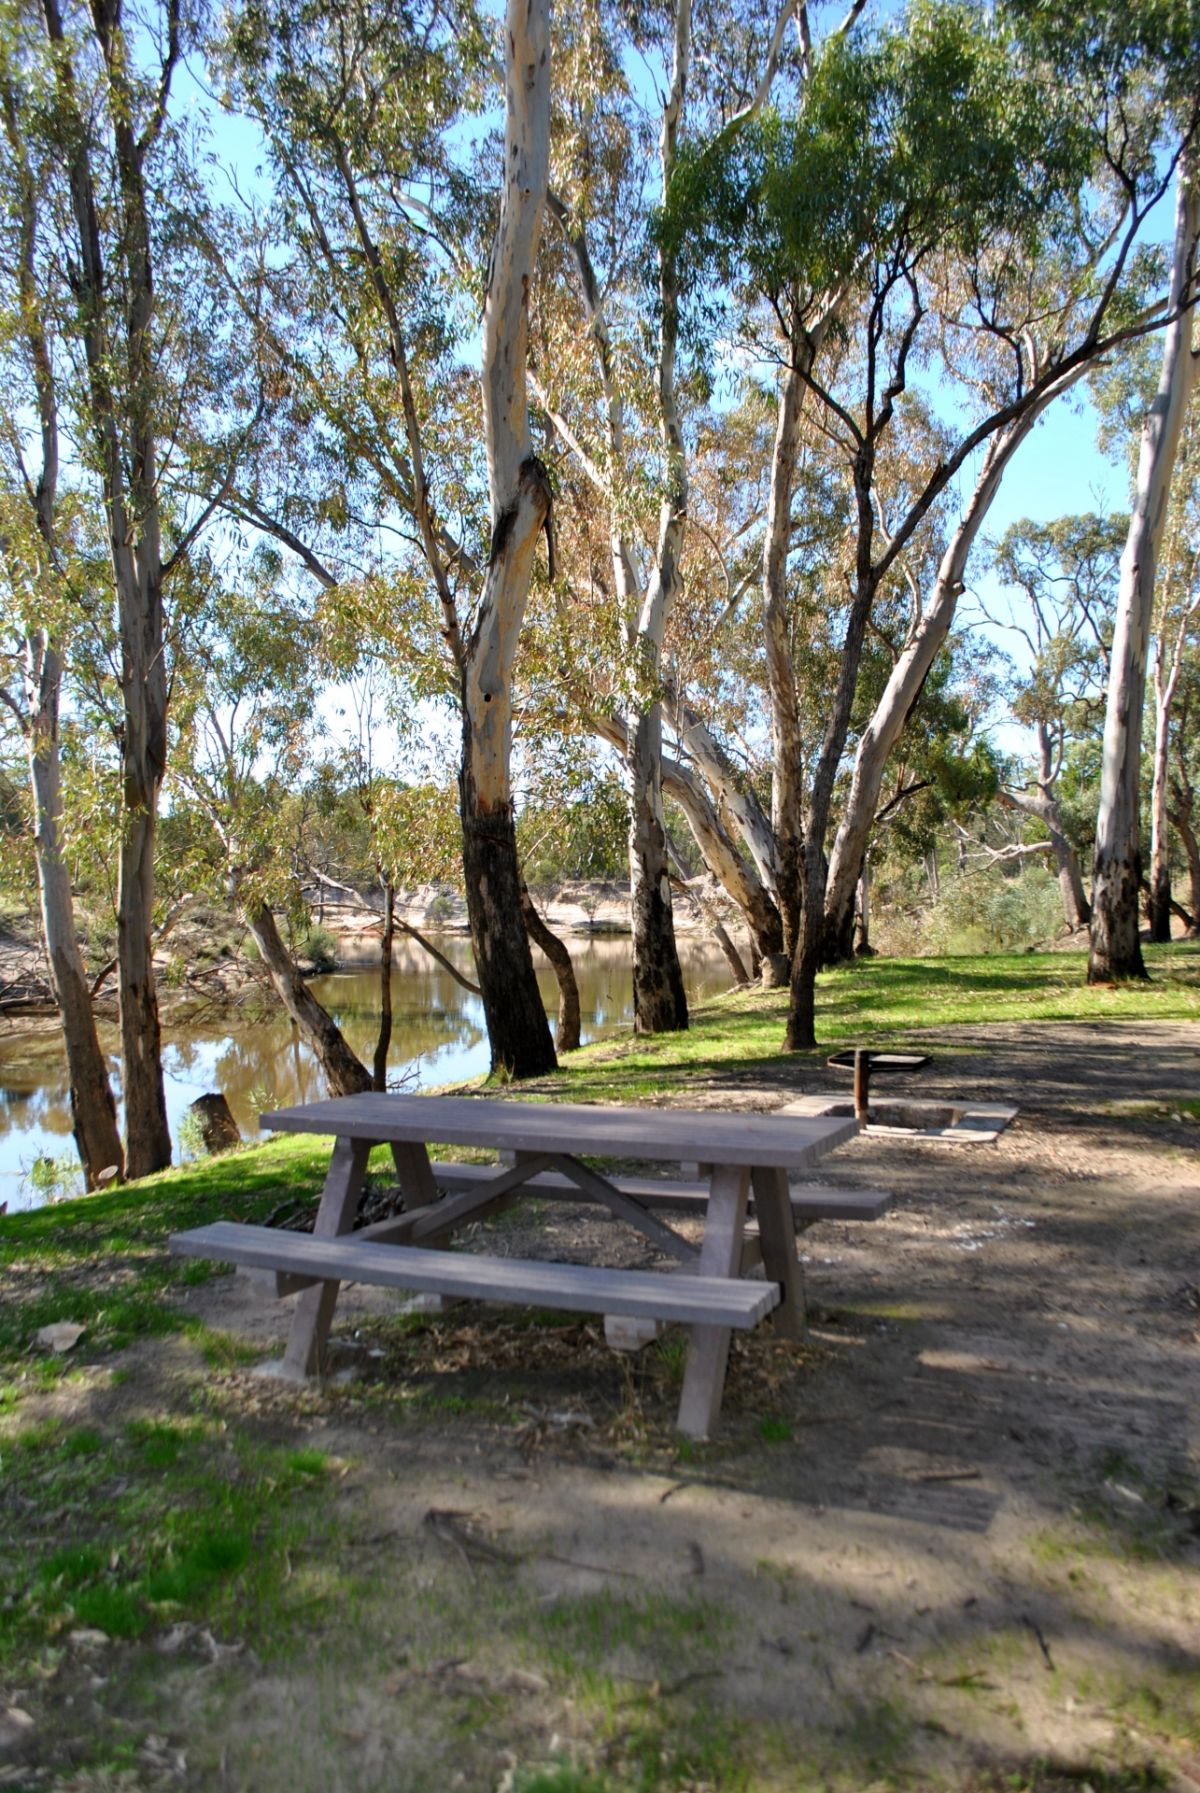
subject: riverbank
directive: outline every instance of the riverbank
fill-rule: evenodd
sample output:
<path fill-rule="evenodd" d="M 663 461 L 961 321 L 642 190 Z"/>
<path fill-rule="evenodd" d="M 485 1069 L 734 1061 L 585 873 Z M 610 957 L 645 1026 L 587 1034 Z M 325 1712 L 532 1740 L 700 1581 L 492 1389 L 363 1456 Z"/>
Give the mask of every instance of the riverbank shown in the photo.
<path fill-rule="evenodd" d="M 335 1377 L 298 1392 L 253 1372 L 280 1343 L 287 1305 L 260 1301 L 240 1279 L 167 1256 L 167 1233 L 225 1215 L 255 1221 L 318 1196 L 321 1142 L 284 1139 L 0 1225 L 0 1435 L 5 1489 L 0 1584 L 0 1782 L 72 1793 L 221 1789 L 499 1793 L 901 1793 L 1193 1791 L 1200 1782 L 1200 1486 L 1185 1401 L 1200 1356 L 1200 1295 L 1194 1286 L 1198 1088 L 1196 955 L 1165 954 L 1154 991 L 1100 992 L 1088 1021 L 1033 1018 L 1080 996 L 1061 960 L 1032 965 L 1023 998 L 1015 960 L 865 966 L 821 981 L 822 1035 L 919 1045 L 933 1060 L 906 1093 L 1017 1102 L 1017 1121 L 990 1146 L 860 1137 L 822 1169 L 837 1184 L 894 1189 L 898 1207 L 875 1226 L 823 1225 L 804 1239 L 811 1329 L 799 1350 L 756 1334 L 735 1351 L 720 1437 L 682 1449 L 670 1429 L 682 1351 L 674 1335 L 632 1360 L 605 1351 L 593 1324 L 502 1309 L 405 1316 L 383 1292 L 350 1291 L 339 1309 Z M 773 1107 L 799 1091 L 842 1086 L 822 1056 L 779 1053 L 784 994 L 752 991 L 704 1005 L 689 1037 L 597 1043 L 531 1095 Z M 531 1203 L 480 1236 L 485 1248 L 584 1257 L 621 1235 Z"/>

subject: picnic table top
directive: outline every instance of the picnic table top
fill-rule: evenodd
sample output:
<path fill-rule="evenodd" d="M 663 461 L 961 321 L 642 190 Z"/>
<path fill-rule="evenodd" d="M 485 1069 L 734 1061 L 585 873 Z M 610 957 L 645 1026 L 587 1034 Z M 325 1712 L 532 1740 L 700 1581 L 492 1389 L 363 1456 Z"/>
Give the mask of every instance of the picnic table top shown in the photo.
<path fill-rule="evenodd" d="M 641 1106 L 610 1106 L 370 1092 L 318 1101 L 260 1115 L 263 1130 L 310 1133 L 385 1142 L 454 1144 L 533 1152 L 605 1155 L 650 1160 L 801 1169 L 817 1161 L 858 1133 L 854 1118 L 806 1117 Z"/>

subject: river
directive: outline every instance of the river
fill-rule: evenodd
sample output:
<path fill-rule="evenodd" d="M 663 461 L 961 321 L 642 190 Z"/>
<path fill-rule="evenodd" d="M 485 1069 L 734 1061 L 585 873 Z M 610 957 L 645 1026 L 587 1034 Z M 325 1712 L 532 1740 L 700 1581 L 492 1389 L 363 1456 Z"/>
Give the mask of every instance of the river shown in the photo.
<path fill-rule="evenodd" d="M 237 1011 L 214 1010 L 179 1025 L 164 1024 L 163 1059 L 169 1122 L 178 1149 L 179 1129 L 191 1101 L 208 1090 L 225 1094 L 244 1136 L 254 1136 L 260 1110 L 318 1098 L 327 1093 L 311 1055 L 281 1011 L 266 1018 L 247 1018 Z M 0 1203 L 13 1212 L 79 1189 L 64 1062 L 41 1035 L 14 1030 L 0 1038 Z M 488 1054 L 481 1003 L 411 941 L 397 941 L 393 982 L 394 1030 L 389 1061 L 389 1082 L 409 1088 L 428 1087 L 474 1076 L 487 1070 Z M 580 993 L 584 1042 L 629 1025 L 632 1013 L 630 943 L 626 937 L 571 941 Z M 314 978 L 311 987 L 337 1019 L 353 1048 L 369 1065 L 378 1026 L 378 975 L 362 970 Z M 684 938 L 679 944 L 690 1001 L 727 989 L 730 971 L 717 948 Z M 469 942 L 455 936 L 439 939 L 439 948 L 469 976 L 472 966 Z M 553 974 L 537 953 L 540 986 L 552 1016 L 557 1008 L 557 988 Z M 109 1058 L 114 1087 L 119 1091 L 119 1059 Z"/>

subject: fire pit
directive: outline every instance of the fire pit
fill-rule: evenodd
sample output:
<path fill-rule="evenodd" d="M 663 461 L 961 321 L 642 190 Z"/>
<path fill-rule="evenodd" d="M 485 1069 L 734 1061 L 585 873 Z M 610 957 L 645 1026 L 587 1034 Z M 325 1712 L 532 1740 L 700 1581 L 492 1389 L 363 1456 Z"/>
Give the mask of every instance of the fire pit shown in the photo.
<path fill-rule="evenodd" d="M 826 1063 L 833 1069 L 853 1071 L 854 1085 L 852 1098 L 827 1093 L 796 1098 L 778 1112 L 809 1116 L 856 1117 L 863 1132 L 875 1136 L 940 1140 L 962 1143 L 984 1143 L 993 1142 L 1019 1111 L 1015 1105 L 950 1099 L 918 1100 L 890 1096 L 882 1100 L 871 1098 L 870 1081 L 873 1073 L 895 1073 L 919 1070 L 931 1062 L 928 1054 L 893 1052 L 854 1048 L 831 1054 Z"/>
<path fill-rule="evenodd" d="M 903 1053 L 854 1048 L 842 1050 L 829 1056 L 826 1062 L 831 1068 L 852 1070 L 854 1078 L 854 1098 L 853 1111 L 861 1124 L 866 1124 L 869 1117 L 869 1084 L 873 1073 L 893 1073 L 917 1070 L 929 1063 L 929 1054 Z"/>

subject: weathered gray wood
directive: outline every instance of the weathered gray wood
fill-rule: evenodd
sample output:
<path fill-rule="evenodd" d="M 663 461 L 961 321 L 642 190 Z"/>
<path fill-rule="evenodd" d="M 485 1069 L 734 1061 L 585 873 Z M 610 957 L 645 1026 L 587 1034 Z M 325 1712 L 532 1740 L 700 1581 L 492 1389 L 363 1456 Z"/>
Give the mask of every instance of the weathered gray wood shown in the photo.
<path fill-rule="evenodd" d="M 707 1110 L 614 1107 L 454 1097 L 414 1096 L 370 1092 L 316 1102 L 260 1116 L 263 1129 L 368 1138 L 383 1141 L 459 1144 L 519 1150 L 604 1155 L 673 1162 L 701 1159 L 714 1165 L 770 1165 L 798 1171 L 816 1162 L 858 1132 L 853 1118 L 723 1114 Z"/>
<path fill-rule="evenodd" d="M 751 1174 L 755 1215 L 758 1225 L 765 1277 L 781 1286 L 782 1301 L 771 1317 L 775 1330 L 784 1336 L 799 1338 L 804 1332 L 805 1308 L 803 1276 L 797 1253 L 796 1231 L 786 1172 L 757 1166 Z"/>
<path fill-rule="evenodd" d="M 328 1238 L 349 1232 L 353 1225 L 370 1152 L 375 1141 L 365 1138 L 336 1140 L 314 1227 L 314 1238 Z M 283 1374 L 290 1379 L 303 1379 L 318 1372 L 339 1294 L 339 1281 L 331 1280 L 304 1290 L 297 1301 L 283 1362 Z M 288 1269 L 287 1263 L 266 1267 Z"/>
<path fill-rule="evenodd" d="M 438 1201 L 439 1192 L 424 1143 L 393 1140 L 389 1142 L 398 1183 L 407 1209 L 412 1210 Z"/>
<path fill-rule="evenodd" d="M 873 1221 L 882 1217 L 894 1204 L 891 1192 L 830 1187 L 823 1184 L 789 1184 L 789 1197 L 795 1219 L 807 1223 L 819 1220 Z M 636 1177 L 623 1175 L 604 1179 L 646 1207 L 702 1217 L 707 1207 L 710 1183 L 689 1179 Z M 433 1172 L 439 1187 L 456 1191 L 474 1187 L 496 1173 L 491 1166 L 442 1160 L 433 1163 Z M 591 1202 L 596 1198 L 572 1180 L 556 1172 L 543 1172 L 530 1179 L 530 1193 L 557 1199 L 562 1198 Z M 751 1190 L 750 1212 L 754 1212 L 754 1194 Z"/>
<path fill-rule="evenodd" d="M 779 1302 L 779 1291 L 772 1283 L 740 1281 L 728 1275 L 676 1275 L 514 1259 L 502 1259 L 414 1247 L 359 1243 L 356 1236 L 320 1237 L 219 1221 L 172 1237 L 171 1248 L 177 1254 L 325 1278 L 334 1283 L 354 1281 L 506 1303 L 529 1303 L 578 1311 L 643 1315 L 687 1323 L 718 1322 L 723 1327 L 753 1327 Z M 744 1191 L 746 1173 L 725 1173 L 741 1180 Z"/>
<path fill-rule="evenodd" d="M 737 1279 L 740 1267 L 748 1202 L 749 1175 L 745 1166 L 713 1166 L 704 1238 L 697 1275 L 669 1279 L 685 1287 L 703 1280 Z M 686 1436 L 699 1439 L 707 1438 L 715 1424 L 721 1404 L 730 1340 L 729 1325 L 699 1323 L 693 1326 L 676 1426 Z M 736 1281 L 733 1286 L 743 1289 L 769 1288 L 779 1298 L 779 1291 L 775 1284 Z"/>

